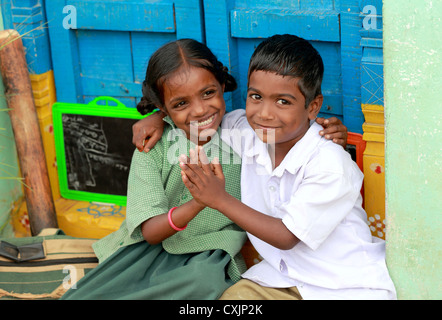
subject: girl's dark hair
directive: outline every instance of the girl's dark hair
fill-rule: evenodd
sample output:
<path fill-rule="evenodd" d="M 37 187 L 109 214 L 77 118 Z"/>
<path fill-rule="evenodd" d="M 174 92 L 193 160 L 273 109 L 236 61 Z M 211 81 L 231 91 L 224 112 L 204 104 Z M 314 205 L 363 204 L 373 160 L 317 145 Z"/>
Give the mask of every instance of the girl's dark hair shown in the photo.
<path fill-rule="evenodd" d="M 258 45 L 251 58 L 248 73 L 248 79 L 253 71 L 266 71 L 275 73 L 284 76 L 288 76 L 300 79 L 298 83 L 299 88 L 305 98 L 305 107 L 307 108 L 312 100 L 319 95 L 321 95 L 321 85 L 323 77 L 324 69 L 322 58 L 316 49 L 306 40 L 293 35 L 284 34 L 286 35 L 275 35 L 265 40 Z"/>
<path fill-rule="evenodd" d="M 187 64 L 196 67 L 203 68 L 211 72 L 220 83 L 225 85 L 224 91 L 227 92 L 235 90 L 237 86 L 236 80 L 228 73 L 228 69 L 219 61 L 207 46 L 193 39 L 181 39 L 164 45 L 155 52 L 150 58 L 146 72 L 146 76 L 142 86 L 142 92 L 143 96 L 137 106 L 137 110 L 144 115 L 163 105 L 163 84 L 172 74 L 182 66 Z"/>

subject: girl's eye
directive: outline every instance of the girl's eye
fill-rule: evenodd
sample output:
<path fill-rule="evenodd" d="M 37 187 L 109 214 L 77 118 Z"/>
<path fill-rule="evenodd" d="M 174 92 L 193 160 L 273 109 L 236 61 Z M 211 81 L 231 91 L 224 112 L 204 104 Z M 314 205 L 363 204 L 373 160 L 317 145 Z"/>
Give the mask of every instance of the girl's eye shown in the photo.
<path fill-rule="evenodd" d="M 174 108 L 182 108 L 186 105 L 186 101 L 181 101 L 177 103 L 174 105 Z"/>
<path fill-rule="evenodd" d="M 204 97 L 208 97 L 213 95 L 215 92 L 215 90 L 209 90 L 204 92 Z"/>

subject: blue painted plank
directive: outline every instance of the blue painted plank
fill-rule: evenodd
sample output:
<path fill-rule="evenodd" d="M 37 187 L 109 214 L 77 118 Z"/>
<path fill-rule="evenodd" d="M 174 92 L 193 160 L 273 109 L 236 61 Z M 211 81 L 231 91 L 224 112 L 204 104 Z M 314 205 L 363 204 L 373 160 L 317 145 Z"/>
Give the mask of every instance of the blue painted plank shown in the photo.
<path fill-rule="evenodd" d="M 141 84 L 130 81 L 120 81 L 105 79 L 100 79 L 83 76 L 81 79 L 83 88 L 83 92 L 84 96 L 102 96 L 125 97 L 136 97 L 141 98 Z"/>
<path fill-rule="evenodd" d="M 51 45 L 57 101 L 76 103 L 83 102 L 80 75 L 80 64 L 77 43 L 75 36 L 71 30 L 63 28 L 63 20 L 65 16 L 62 14 L 63 8 L 66 4 L 66 0 L 52 0 L 46 2 L 46 12 L 49 24 L 49 33 L 51 41 Z"/>
<path fill-rule="evenodd" d="M 112 31 L 76 30 L 76 38 L 78 45 L 81 70 L 81 76 L 86 77 L 100 79 L 120 81 L 133 81 L 133 74 L 131 52 L 131 44 L 129 32 Z"/>
<path fill-rule="evenodd" d="M 283 8 L 295 10 L 322 10 L 327 9 L 334 10 L 337 8 L 339 11 L 340 4 L 340 0 L 283 0 L 237 0 L 236 3 L 236 7 L 241 8 L 249 8 L 253 7 L 258 8 Z"/>
<path fill-rule="evenodd" d="M 77 23 L 77 28 L 82 29 L 107 30 L 130 31 L 173 32 L 175 32 L 175 24 L 173 3 L 169 2 L 157 2 L 155 3 L 127 1 L 83 1 L 71 0 L 66 3 L 75 7 L 78 14 Z"/>
<path fill-rule="evenodd" d="M 166 43 L 173 41 L 177 38 L 175 34 L 164 33 L 144 32 L 131 32 L 132 55 L 133 67 L 134 81 L 137 83 L 142 83 L 144 80 L 148 62 L 152 54 L 160 47 Z M 135 94 L 141 96 L 141 90 Z"/>
<path fill-rule="evenodd" d="M 363 46 L 363 53 L 361 63 L 361 103 L 366 104 L 384 105 L 384 91 L 383 87 L 384 83 L 383 70 L 383 57 L 382 40 L 376 39 L 363 38 L 361 42 Z"/>
<path fill-rule="evenodd" d="M 177 33 L 177 38 L 192 38 L 198 41 L 205 43 L 204 20 L 204 11 L 202 5 L 202 0 L 174 0 L 175 13 L 175 17 Z"/>
<path fill-rule="evenodd" d="M 308 40 L 329 41 L 340 42 L 339 12 L 331 10 L 316 11 L 312 10 L 300 11 L 281 9 L 236 9 L 231 11 L 231 36 L 241 38 L 259 38 L 268 37 L 274 34 L 281 34 L 288 33 L 295 34 Z"/>
<path fill-rule="evenodd" d="M 322 10 L 327 9 L 332 10 L 336 10 L 336 8 L 339 12 L 339 1 L 333 0 L 320 0 L 322 1 L 314 0 L 301 0 L 299 1 L 300 5 L 300 9 L 303 10 L 315 10 L 313 9 Z"/>
<path fill-rule="evenodd" d="M 361 37 L 360 32 L 362 25 L 362 18 L 359 13 L 359 7 L 358 0 L 344 0 L 341 6 L 341 52 L 343 103 L 343 122 L 347 127 L 350 132 L 363 133 L 362 129 L 362 125 L 364 121 L 364 116 L 361 109 L 361 66 L 362 50 L 360 45 Z"/>
<path fill-rule="evenodd" d="M 230 35 L 230 11 L 233 7 L 235 2 L 232 0 L 204 0 L 204 13 L 205 21 L 206 43 L 207 45 L 224 65 L 229 68 L 232 75 L 238 80 L 239 78 L 239 65 L 237 51 L 237 43 Z M 233 92 L 224 94 L 227 112 L 233 109 L 242 108 L 245 106 L 241 103 L 241 93 L 238 89 Z"/>

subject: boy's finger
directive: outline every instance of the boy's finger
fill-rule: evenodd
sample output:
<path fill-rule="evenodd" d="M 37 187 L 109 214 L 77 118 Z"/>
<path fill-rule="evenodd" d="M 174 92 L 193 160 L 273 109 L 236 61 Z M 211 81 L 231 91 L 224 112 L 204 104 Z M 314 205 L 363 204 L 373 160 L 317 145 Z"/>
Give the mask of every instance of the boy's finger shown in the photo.
<path fill-rule="evenodd" d="M 345 148 L 347 143 L 346 142 L 347 140 L 346 139 L 342 139 L 334 138 L 333 141 L 335 143 L 342 146 L 344 148 Z"/>
<path fill-rule="evenodd" d="M 321 125 L 324 123 L 325 118 L 321 117 L 318 117 L 315 119 L 316 123 L 317 123 Z"/>
<path fill-rule="evenodd" d="M 345 135 L 347 134 L 347 130 L 345 126 L 343 125 L 333 125 L 321 130 L 320 134 L 322 135 L 329 134 L 341 134 Z"/>
<path fill-rule="evenodd" d="M 327 126 L 338 125 L 342 124 L 341 120 L 339 118 L 335 117 L 332 117 L 324 120 L 324 125 Z"/>

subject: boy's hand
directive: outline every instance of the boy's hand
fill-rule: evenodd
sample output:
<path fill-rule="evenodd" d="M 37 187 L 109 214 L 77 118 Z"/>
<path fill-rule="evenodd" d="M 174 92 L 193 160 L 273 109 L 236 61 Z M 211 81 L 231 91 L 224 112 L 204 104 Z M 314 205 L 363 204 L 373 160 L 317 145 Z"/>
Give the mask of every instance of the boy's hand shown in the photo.
<path fill-rule="evenodd" d="M 181 173 L 183 182 L 197 202 L 202 205 L 217 209 L 217 207 L 222 200 L 222 196 L 226 194 L 225 187 L 225 178 L 222 171 L 222 167 L 217 158 L 216 158 L 210 163 L 204 151 L 201 147 L 197 147 L 198 151 L 190 150 L 190 159 L 183 155 L 180 156 L 180 166 L 182 170 Z"/>
<path fill-rule="evenodd" d="M 332 117 L 327 119 L 323 118 L 316 118 L 316 122 L 324 127 L 324 130 L 320 131 L 320 135 L 325 137 L 326 139 L 331 140 L 335 143 L 340 145 L 345 148 L 347 143 L 347 135 L 348 135 L 346 126 L 342 124 L 341 120 L 335 117 Z"/>
<path fill-rule="evenodd" d="M 161 139 L 162 134 L 164 130 L 164 121 L 162 120 L 165 115 L 161 112 L 157 112 L 147 117 L 142 119 L 137 122 L 132 126 L 133 136 L 132 142 L 140 152 L 147 152 L 154 147 L 157 142 Z"/>

